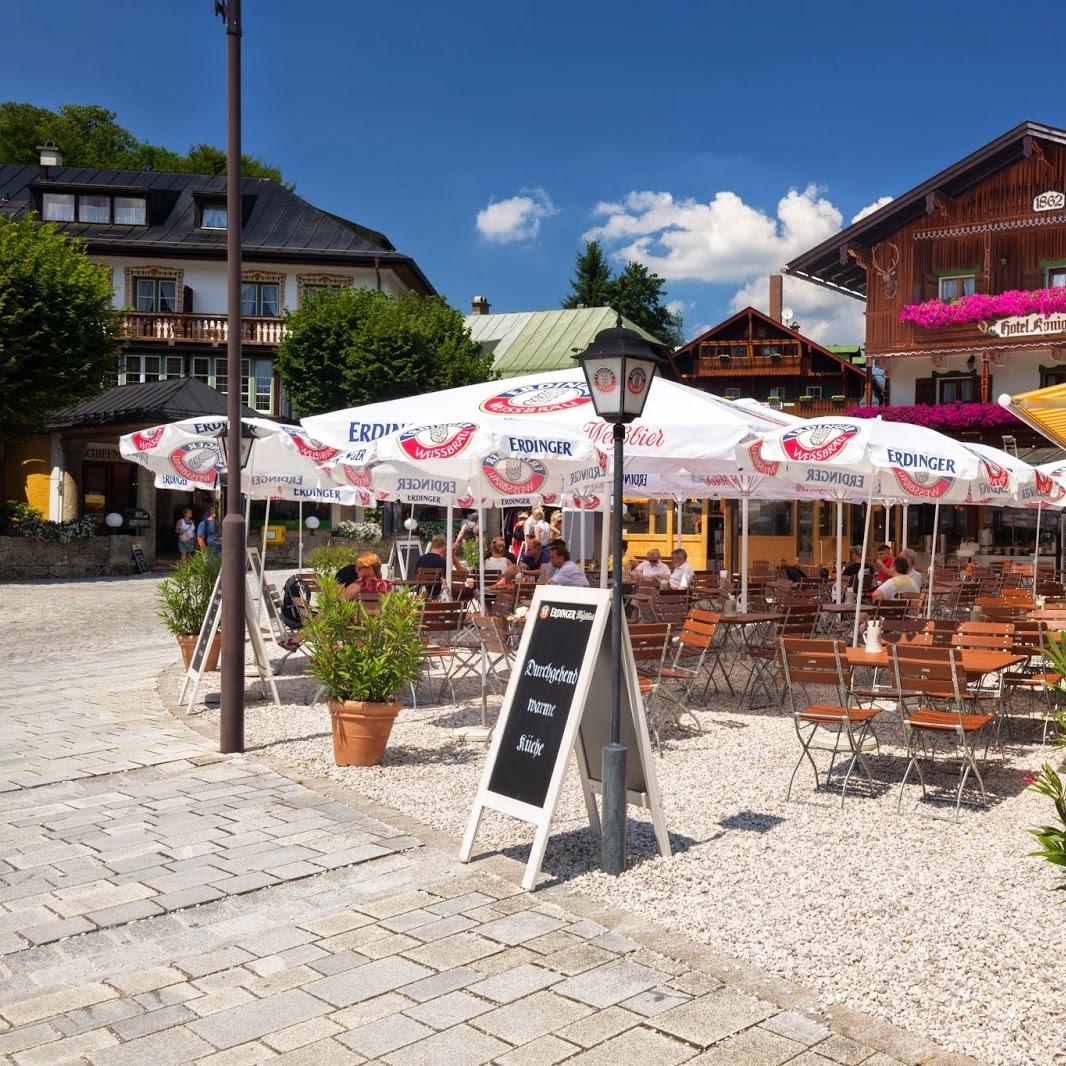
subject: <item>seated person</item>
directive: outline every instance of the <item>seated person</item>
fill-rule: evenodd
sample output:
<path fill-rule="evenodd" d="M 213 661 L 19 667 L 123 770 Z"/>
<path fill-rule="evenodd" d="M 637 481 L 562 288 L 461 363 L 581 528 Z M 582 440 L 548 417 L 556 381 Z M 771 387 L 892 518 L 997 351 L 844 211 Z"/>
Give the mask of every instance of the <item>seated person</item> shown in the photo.
<path fill-rule="evenodd" d="M 378 555 L 370 552 L 359 557 L 354 566 L 347 566 L 338 571 L 336 577 L 337 581 L 344 586 L 343 598 L 351 600 L 363 593 L 383 593 L 391 590 L 391 583 L 381 577 L 381 561 Z"/>
<path fill-rule="evenodd" d="M 894 561 L 890 546 L 886 544 L 881 544 L 878 548 L 875 563 L 876 578 L 878 582 L 883 582 L 893 576 L 895 572 L 893 567 Z"/>
<path fill-rule="evenodd" d="M 497 536 L 492 539 L 489 555 L 488 553 L 483 560 L 483 565 L 486 572 L 494 571 L 503 572 L 508 566 L 516 563 L 516 559 L 507 550 L 506 542 L 502 536 Z"/>
<path fill-rule="evenodd" d="M 800 566 L 798 558 L 793 565 L 786 566 L 785 570 L 786 574 L 791 581 L 796 582 L 810 580 L 810 575 Z M 829 572 L 827 568 L 820 568 L 819 575 L 823 581 L 829 577 Z"/>
<path fill-rule="evenodd" d="M 638 579 L 652 579 L 657 580 L 666 579 L 671 576 L 671 571 L 669 566 L 661 561 L 661 552 L 655 548 L 650 548 L 647 553 L 646 559 L 637 565 L 633 571 Z"/>
<path fill-rule="evenodd" d="M 893 564 L 894 574 L 880 584 L 871 594 L 872 600 L 891 600 L 901 593 L 917 593 L 917 587 L 909 574 L 909 562 L 904 556 L 900 556 L 895 559 Z"/>
<path fill-rule="evenodd" d="M 547 560 L 547 552 L 541 545 L 539 538 L 536 533 L 526 537 L 524 546 L 518 560 L 519 571 L 524 574 L 539 574 L 543 565 Z"/>
<path fill-rule="evenodd" d="M 861 564 L 862 552 L 861 546 L 853 546 L 851 549 L 851 561 L 843 568 L 842 573 L 843 577 L 850 579 L 846 584 L 850 584 L 852 588 L 857 588 L 857 578 L 861 569 L 863 569 Z M 872 564 L 867 562 L 864 569 L 868 580 L 874 568 Z M 869 581 L 867 581 L 867 587 L 869 587 Z"/>
<path fill-rule="evenodd" d="M 689 589 L 694 581 L 694 570 L 687 561 L 687 553 L 684 549 L 678 548 L 673 551 L 671 556 L 673 568 L 669 581 L 671 589 Z"/>
<path fill-rule="evenodd" d="M 492 587 L 497 590 L 506 591 L 514 590 L 517 584 L 518 568 L 515 563 L 508 563 L 505 569 L 501 572 L 499 577 Z"/>
<path fill-rule="evenodd" d="M 902 550 L 900 554 L 908 559 L 909 567 L 907 576 L 914 582 L 920 593 L 922 584 L 922 573 L 917 564 L 917 558 L 915 553 L 910 547 Z"/>
<path fill-rule="evenodd" d="M 561 538 L 553 538 L 548 544 L 545 550 L 544 558 L 537 581 L 538 584 L 545 584 L 549 582 L 553 575 L 556 569 L 553 561 L 552 553 L 552 549 L 558 547 L 565 549 L 567 548 L 566 542 Z"/>
<path fill-rule="evenodd" d="M 430 570 L 440 571 L 440 580 L 422 587 L 429 597 L 434 598 L 440 594 L 446 569 L 446 559 L 447 541 L 443 535 L 439 534 L 433 537 L 430 543 L 429 551 L 419 557 L 416 562 L 413 577 L 417 577 L 419 571 Z"/>
<path fill-rule="evenodd" d="M 547 584 L 574 587 L 588 587 L 589 583 L 584 571 L 580 568 L 570 558 L 570 554 L 564 542 L 555 540 L 549 550 L 552 573 Z"/>

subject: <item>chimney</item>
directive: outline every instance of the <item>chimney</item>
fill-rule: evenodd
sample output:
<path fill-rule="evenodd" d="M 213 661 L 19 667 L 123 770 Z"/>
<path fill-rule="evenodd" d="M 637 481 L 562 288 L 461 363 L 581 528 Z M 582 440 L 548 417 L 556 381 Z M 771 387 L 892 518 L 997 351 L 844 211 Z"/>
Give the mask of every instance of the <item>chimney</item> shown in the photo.
<path fill-rule="evenodd" d="M 471 313 L 475 315 L 489 315 L 491 305 L 486 297 L 482 295 L 478 295 L 473 298 L 471 305 Z"/>
<path fill-rule="evenodd" d="M 772 274 L 769 278 L 769 317 L 778 322 L 782 322 L 783 288 L 783 277 L 779 274 Z"/>
<path fill-rule="evenodd" d="M 61 167 L 63 163 L 63 157 L 58 145 L 53 140 L 47 140 L 44 145 L 35 146 L 39 153 L 39 164 L 41 168 L 42 178 L 48 178 L 50 167 Z"/>

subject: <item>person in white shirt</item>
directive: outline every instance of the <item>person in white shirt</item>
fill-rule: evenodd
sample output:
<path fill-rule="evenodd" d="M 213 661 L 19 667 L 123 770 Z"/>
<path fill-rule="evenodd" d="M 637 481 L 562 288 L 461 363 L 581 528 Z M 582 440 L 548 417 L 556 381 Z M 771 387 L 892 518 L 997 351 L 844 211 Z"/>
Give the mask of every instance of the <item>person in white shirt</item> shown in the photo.
<path fill-rule="evenodd" d="M 900 554 L 908 559 L 909 567 L 907 575 L 914 583 L 920 592 L 921 591 L 922 581 L 922 573 L 917 564 L 917 557 L 912 549 L 908 548 L 903 550 Z"/>
<path fill-rule="evenodd" d="M 683 549 L 677 548 L 672 553 L 673 571 L 669 580 L 670 589 L 689 589 L 694 581 L 694 570 L 687 561 L 687 552 Z"/>
<path fill-rule="evenodd" d="M 909 572 L 909 562 L 905 557 L 899 556 L 893 562 L 893 575 L 881 583 L 871 594 L 872 600 L 890 600 L 895 598 L 900 592 L 912 595 L 918 591 Z"/>
<path fill-rule="evenodd" d="M 542 507 L 535 507 L 526 519 L 524 527 L 524 533 L 525 539 L 535 535 L 539 538 L 539 534 L 537 531 L 538 522 L 543 522 L 544 514 Z"/>
<path fill-rule="evenodd" d="M 648 550 L 646 559 L 636 566 L 632 572 L 639 578 L 658 579 L 670 578 L 671 574 L 670 567 L 661 561 L 661 554 L 658 549 L 653 548 Z"/>
<path fill-rule="evenodd" d="M 589 587 L 589 583 L 584 571 L 571 561 L 568 549 L 564 545 L 554 544 L 550 549 L 550 560 L 552 568 L 552 574 L 548 582 L 554 585 L 576 587 Z"/>

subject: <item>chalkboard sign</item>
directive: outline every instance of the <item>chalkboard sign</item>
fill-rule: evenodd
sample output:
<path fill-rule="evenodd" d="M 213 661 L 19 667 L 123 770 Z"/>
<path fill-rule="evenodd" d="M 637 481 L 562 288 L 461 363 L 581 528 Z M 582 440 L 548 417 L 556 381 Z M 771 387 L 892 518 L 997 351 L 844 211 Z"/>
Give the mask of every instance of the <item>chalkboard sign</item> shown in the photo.
<path fill-rule="evenodd" d="M 542 808 L 570 716 L 576 688 L 596 614 L 596 609 L 553 599 L 546 594 L 527 623 L 531 630 L 510 705 L 488 787 L 491 792 Z"/>
<path fill-rule="evenodd" d="M 132 544 L 131 549 L 132 555 L 140 574 L 147 574 L 151 573 L 151 569 L 141 545 L 137 544 Z"/>
<path fill-rule="evenodd" d="M 598 833 L 599 817 L 594 794 L 600 790 L 602 749 L 609 739 L 611 662 L 608 634 L 611 594 L 606 590 L 544 586 L 536 589 L 460 852 L 461 862 L 469 861 L 483 810 L 492 809 L 532 823 L 537 828 L 522 884 L 529 891 L 535 885 L 571 754 L 575 749 L 590 824 Z M 650 808 L 661 853 L 671 854 L 662 815 L 643 706 L 632 653 L 623 618 L 622 742 L 627 746 L 627 801 Z"/>

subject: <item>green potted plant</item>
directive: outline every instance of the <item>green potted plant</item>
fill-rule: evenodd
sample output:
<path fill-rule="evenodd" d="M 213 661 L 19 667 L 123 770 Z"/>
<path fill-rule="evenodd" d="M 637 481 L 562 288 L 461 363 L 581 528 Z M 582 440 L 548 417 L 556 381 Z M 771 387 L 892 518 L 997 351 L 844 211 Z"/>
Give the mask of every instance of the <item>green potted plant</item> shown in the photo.
<path fill-rule="evenodd" d="M 334 582 L 323 582 L 317 594 L 317 613 L 303 630 L 303 648 L 309 652 L 308 671 L 324 685 L 330 714 L 334 753 L 336 765 L 374 766 L 380 762 L 401 704 L 395 697 L 402 686 L 415 682 L 421 673 L 425 653 L 420 634 L 421 601 L 404 591 L 385 592 L 373 614 L 358 600 L 345 600 L 342 589 Z"/>
<path fill-rule="evenodd" d="M 220 557 L 212 551 L 197 551 L 178 564 L 172 575 L 161 581 L 158 587 L 158 614 L 166 628 L 176 636 L 185 667 L 189 667 L 198 636 L 209 606 L 220 566 Z M 214 670 L 217 666 L 222 634 L 217 633 L 207 655 L 206 670 Z"/>
<path fill-rule="evenodd" d="M 830 398 L 834 404 L 839 406 L 844 404 L 846 400 L 846 396 L 842 394 L 835 394 Z"/>
<path fill-rule="evenodd" d="M 805 404 L 809 404 L 813 402 L 813 395 L 804 394 L 799 397 L 799 402 Z"/>

